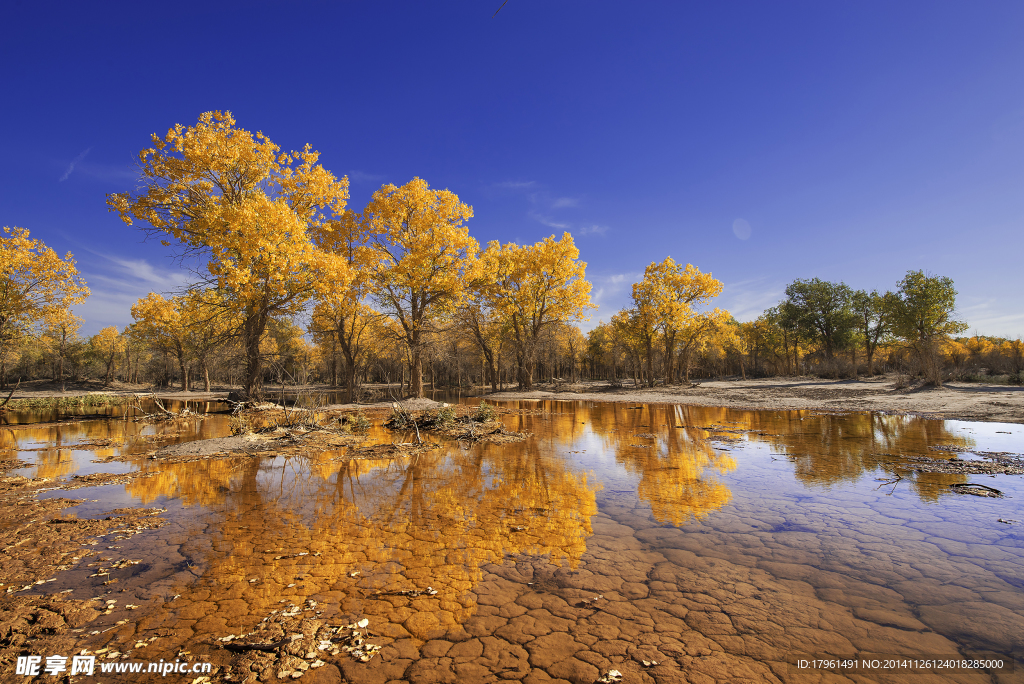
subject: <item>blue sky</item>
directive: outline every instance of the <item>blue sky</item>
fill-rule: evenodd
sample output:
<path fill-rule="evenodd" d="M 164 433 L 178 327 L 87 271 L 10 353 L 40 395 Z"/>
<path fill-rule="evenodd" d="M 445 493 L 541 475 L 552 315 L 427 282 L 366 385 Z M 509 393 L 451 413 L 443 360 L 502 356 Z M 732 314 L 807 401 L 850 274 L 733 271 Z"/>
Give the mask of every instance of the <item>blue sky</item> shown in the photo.
<path fill-rule="evenodd" d="M 175 3 L 11 3 L 2 28 L 3 85 L 0 223 L 25 227 L 59 251 L 72 251 L 94 294 L 78 312 L 86 317 L 85 332 L 130 322 L 129 305 L 149 291 L 172 291 L 186 280 L 164 249 L 106 211 L 105 194 L 134 187 L 133 161 L 152 133 L 194 122 L 204 110 L 232 110 L 241 127 L 262 131 L 285 149 L 311 143 L 328 169 L 351 178 L 351 206 L 359 210 L 383 182 L 401 184 L 416 176 L 453 191 L 475 208 L 470 231 L 479 240 L 533 242 L 568 229 L 576 237 L 604 321 L 628 302 L 629 287 L 649 263 L 669 256 L 711 272 L 726 285 L 716 303 L 748 321 L 781 298 L 786 284 L 797 278 L 840 279 L 857 288 L 890 289 L 911 268 L 954 278 L 961 317 L 982 334 L 1024 335 L 1024 4 L 923 2 L 589 2 L 511 0 L 492 18 L 501 0 L 429 2 Z"/>

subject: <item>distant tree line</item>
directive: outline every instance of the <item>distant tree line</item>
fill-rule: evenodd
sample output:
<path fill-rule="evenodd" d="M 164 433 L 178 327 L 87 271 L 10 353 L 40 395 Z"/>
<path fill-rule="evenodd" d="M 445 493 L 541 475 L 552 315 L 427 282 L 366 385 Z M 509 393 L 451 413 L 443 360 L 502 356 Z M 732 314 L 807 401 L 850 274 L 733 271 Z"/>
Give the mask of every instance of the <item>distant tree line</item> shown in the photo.
<path fill-rule="evenodd" d="M 230 113 L 208 112 L 192 127 L 178 125 L 139 154 L 143 180 L 136 191 L 109 195 L 108 204 L 124 221 L 160 238 L 178 257 L 196 257 L 201 265 L 188 289 L 172 295 L 151 293 L 131 306 L 132 325 L 106 328 L 90 338 L 80 337 L 81 320 L 70 312 L 89 295 L 70 254 L 61 258 L 22 228 L 5 229 L 0 246 L 0 386 L 17 377 L 76 381 L 88 377 L 185 388 L 229 384 L 258 397 L 265 383 L 324 383 L 345 388 L 350 401 L 361 398 L 365 384 L 400 384 L 402 393 L 422 397 L 426 387 L 530 388 L 538 381 L 606 380 L 646 386 L 689 382 L 696 378 L 816 374 L 836 378 L 896 371 L 938 385 L 948 379 L 997 374 L 1019 383 L 1024 367 L 1024 347 L 1020 340 L 959 336 L 967 327 L 956 318 L 956 292 L 951 278 L 910 270 L 891 292 L 855 290 L 841 282 L 797 279 L 785 289 L 785 298 L 753 321 L 741 322 L 712 304 L 723 284 L 694 266 L 668 259 L 650 264 L 632 289 L 631 305 L 584 334 L 578 326 L 593 307 L 584 265 L 570 233 L 526 245 L 492 242 L 481 249 L 467 228 L 473 210 L 449 190 L 435 190 L 419 177 L 402 186 L 383 185 L 360 213 L 347 209 L 348 181 L 323 169 L 311 147 L 285 154 L 265 136 L 238 128 Z"/>

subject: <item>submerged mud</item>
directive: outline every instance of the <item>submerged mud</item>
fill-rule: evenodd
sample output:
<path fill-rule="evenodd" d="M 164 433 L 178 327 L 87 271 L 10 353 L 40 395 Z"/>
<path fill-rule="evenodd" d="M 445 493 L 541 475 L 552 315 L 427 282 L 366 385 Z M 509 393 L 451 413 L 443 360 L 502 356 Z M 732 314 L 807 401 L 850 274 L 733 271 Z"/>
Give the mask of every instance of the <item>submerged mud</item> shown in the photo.
<path fill-rule="evenodd" d="M 906 674 L 800 672 L 793 666 L 798 658 L 882 654 L 916 657 L 995 655 L 1016 663 L 1017 671 L 916 673 L 912 681 L 1021 682 L 1024 637 L 1024 546 L 1019 519 L 1021 477 L 998 470 L 929 472 L 928 463 L 1008 463 L 1024 442 L 1022 428 L 864 413 L 754 412 L 698 407 L 529 402 L 503 406 L 503 430 L 531 435 L 518 443 L 482 443 L 434 436 L 433 448 L 399 448 L 416 437 L 373 426 L 358 446 L 151 458 L 175 444 L 229 436 L 227 416 L 211 416 L 187 425 L 139 425 L 121 420 L 3 431 L 4 459 L 33 464 L 9 475 L 10 517 L 1 521 L 12 543 L 48 528 L 76 529 L 37 567 L 0 560 L 11 593 L 3 599 L 0 666 L 13 672 L 13 657 L 46 648 L 85 649 L 120 661 L 176 659 L 213 662 L 214 680 L 327 682 L 613 681 L 616 670 L 625 682 L 905 681 Z M 955 491 L 971 483 L 999 489 L 1004 498 L 961 496 Z"/>

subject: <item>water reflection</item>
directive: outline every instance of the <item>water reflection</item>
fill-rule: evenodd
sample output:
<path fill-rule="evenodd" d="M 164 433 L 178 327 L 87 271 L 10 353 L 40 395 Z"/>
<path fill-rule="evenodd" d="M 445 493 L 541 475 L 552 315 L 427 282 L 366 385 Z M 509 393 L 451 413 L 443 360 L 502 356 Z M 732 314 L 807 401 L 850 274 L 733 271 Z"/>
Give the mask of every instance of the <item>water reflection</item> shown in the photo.
<path fill-rule="evenodd" d="M 518 407 L 543 408 L 549 416 L 513 416 L 514 429 L 537 432 L 550 445 L 569 449 L 584 448 L 592 436 L 630 472 L 639 475 L 638 494 L 651 505 L 656 521 L 680 525 L 688 519 L 698 519 L 730 502 L 729 486 L 716 476 L 733 472 L 737 463 L 729 451 L 738 447 L 768 448 L 772 454 L 792 462 L 796 479 L 810 486 L 831 487 L 868 477 L 897 481 L 911 488 L 922 500 L 933 501 L 950 492 L 949 484 L 968 482 L 967 475 L 919 472 L 919 458 L 941 462 L 976 447 L 976 440 L 960 431 L 958 423 L 912 416 L 861 412 L 839 414 L 808 411 L 744 411 L 721 407 L 607 404 L 545 401 L 513 404 Z"/>
<path fill-rule="evenodd" d="M 246 631 L 273 610 L 314 598 L 328 619 L 338 613 L 370 617 L 374 630 L 387 636 L 526 642 L 557 618 L 566 621 L 557 638 L 610 659 L 611 627 L 624 648 L 654 647 L 639 634 L 653 624 L 664 650 L 648 657 L 661 662 L 676 658 L 680 668 L 712 667 L 703 655 L 719 653 L 715 681 L 768 679 L 788 654 L 891 650 L 908 655 L 990 649 L 1009 654 L 1020 644 L 1022 550 L 1018 527 L 1002 523 L 1015 499 L 946 498 L 933 505 L 946 483 L 966 476 L 916 473 L 913 458 L 947 459 L 953 449 L 993 448 L 985 435 L 956 424 L 903 416 L 801 412 L 746 412 L 720 408 L 550 402 L 522 404 L 537 411 L 503 416 L 508 429 L 533 433 L 523 443 L 443 447 L 393 460 L 348 460 L 345 450 L 287 456 L 244 455 L 180 463 L 147 457 L 156 444 L 226 434 L 226 417 L 217 415 L 187 426 L 146 425 L 116 420 L 0 431 L 0 445 L 35 464 L 35 473 L 68 474 L 85 465 L 109 471 L 115 458 L 143 474 L 124 488 L 139 504 L 170 500 L 167 526 L 106 547 L 111 556 L 142 561 L 126 570 L 114 596 L 146 604 L 123 630 L 101 634 L 126 646 L 158 635 L 159 658 L 202 647 L 211 638 Z M 53 587 L 78 589 L 84 597 L 111 591 L 86 568 L 75 568 Z M 505 646 L 504 655 L 522 664 L 542 647 Z M 875 478 L 904 477 L 895 496 L 875 489 Z M 375 426 L 368 441 L 407 441 Z M 609 602 L 596 608 L 582 600 L 599 594 Z M 981 616 L 997 615 L 1000 627 L 987 629 Z M 1020 499 L 1019 484 L 997 484 Z"/>
<path fill-rule="evenodd" d="M 32 463 L 30 467 L 13 470 L 13 474 L 35 477 L 64 479 L 77 474 L 125 472 L 130 469 L 144 470 L 148 468 L 146 454 L 159 447 L 171 444 L 227 435 L 229 431 L 227 415 L 207 415 L 202 418 L 147 423 L 123 418 L 92 419 L 69 422 L 16 425 L 0 428 L 0 457 L 20 460 Z"/>
<path fill-rule="evenodd" d="M 976 446 L 973 439 L 948 429 L 946 422 L 913 416 L 870 413 L 826 414 L 803 411 L 785 412 L 748 412 L 744 427 L 755 432 L 752 439 L 768 443 L 775 452 L 787 456 L 794 465 L 796 478 L 806 483 L 822 486 L 832 486 L 844 481 L 855 481 L 868 474 L 875 473 L 893 479 L 897 476 L 904 477 L 922 499 L 935 501 L 941 493 L 949 491 L 948 484 L 967 482 L 967 476 L 958 474 L 919 473 L 908 459 L 920 457 L 937 460 L 947 460 L 953 456 L 952 452 L 929 450 L 930 446 L 946 446 L 958 450 L 967 450 Z"/>
<path fill-rule="evenodd" d="M 203 523 L 210 534 L 186 541 L 182 550 L 202 572 L 198 581 L 174 590 L 182 595 L 174 605 L 205 601 L 210 592 L 228 591 L 245 600 L 222 617 L 237 626 L 268 614 L 281 598 L 335 597 L 342 610 L 374 616 L 420 637 L 462 623 L 476 608 L 473 588 L 482 578 L 482 566 L 522 554 L 545 557 L 554 566 L 577 567 L 586 548 L 599 487 L 589 475 L 572 468 L 568 459 L 545 453 L 535 445 L 483 445 L 472 450 L 444 448 L 390 461 L 333 461 L 337 453 L 270 459 L 244 457 L 194 463 L 156 463 L 151 477 L 138 478 L 128 490 L 143 502 L 176 495 L 187 505 L 200 504 L 212 510 L 213 518 Z"/>

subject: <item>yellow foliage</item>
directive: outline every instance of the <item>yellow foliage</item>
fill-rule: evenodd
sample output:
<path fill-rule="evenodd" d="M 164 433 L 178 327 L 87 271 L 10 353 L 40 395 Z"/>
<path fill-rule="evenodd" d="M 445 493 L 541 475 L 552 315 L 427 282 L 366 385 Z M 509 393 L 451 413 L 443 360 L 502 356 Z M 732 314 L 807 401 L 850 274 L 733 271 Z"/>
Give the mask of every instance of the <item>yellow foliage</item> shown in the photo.
<path fill-rule="evenodd" d="M 209 279 L 244 314 L 243 335 L 247 357 L 246 390 L 251 392 L 257 387 L 260 370 L 258 344 L 270 316 L 290 315 L 298 312 L 320 282 L 343 283 L 349 270 L 347 260 L 317 248 L 310 238 L 330 231 L 333 220 L 343 212 L 348 195 L 348 178 L 337 179 L 318 163 L 318 154 L 307 145 L 301 151 L 286 153 L 261 133 L 254 134 L 237 127 L 230 112 L 204 112 L 195 126 L 176 125 L 162 138 L 153 133 L 153 146 L 139 153 L 143 177 L 141 191 L 108 195 L 108 205 L 130 226 L 135 219 L 147 222 L 153 232 L 175 238 L 183 255 L 205 254 Z"/>
<path fill-rule="evenodd" d="M 564 233 L 560 241 L 551 236 L 533 245 L 522 246 L 512 243 L 502 245 L 496 241 L 490 243 L 481 255 L 474 274 L 481 302 L 509 325 L 520 361 L 520 385 L 528 388 L 532 383 L 532 365 L 537 342 L 545 327 L 554 322 L 568 323 L 588 319 L 587 309 L 597 308 L 590 300 L 591 284 L 585 278 L 586 263 L 579 260 L 579 251 L 569 233 Z"/>
<path fill-rule="evenodd" d="M 703 273 L 690 263 L 683 268 L 668 256 L 663 262 L 650 264 L 645 270 L 644 280 L 633 285 L 633 297 L 634 305 L 642 319 L 649 320 L 651 327 L 666 329 L 678 329 L 686 325 L 696 314 L 692 307 L 708 301 L 721 293 L 723 285 L 709 273 Z"/>
<path fill-rule="evenodd" d="M 452 312 L 465 296 L 466 276 L 478 253 L 478 243 L 469 234 L 464 222 L 473 216 L 472 208 L 459 200 L 458 196 L 447 190 L 433 190 L 419 177 L 402 186 L 386 185 L 374 193 L 362 217 L 367 239 L 370 284 L 383 310 L 398 321 L 411 354 L 413 391 L 418 396 L 422 395 L 421 356 L 426 328 L 437 317 Z"/>
<path fill-rule="evenodd" d="M 57 323 L 69 316 L 69 308 L 84 301 L 90 292 L 78 273 L 70 252 L 62 259 L 41 241 L 31 238 L 28 229 L 4 227 L 7 237 L 0 237 L 0 357 L 12 348 L 12 342 L 39 324 Z"/>

